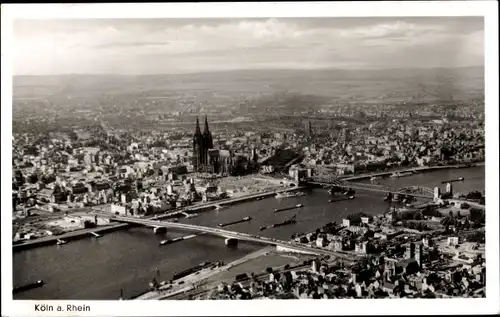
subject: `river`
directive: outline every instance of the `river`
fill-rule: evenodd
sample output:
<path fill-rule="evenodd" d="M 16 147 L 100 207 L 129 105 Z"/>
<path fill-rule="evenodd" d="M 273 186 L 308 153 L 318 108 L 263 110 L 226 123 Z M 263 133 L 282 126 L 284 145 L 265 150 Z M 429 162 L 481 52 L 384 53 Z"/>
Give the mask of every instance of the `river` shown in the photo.
<path fill-rule="evenodd" d="M 156 267 L 160 273 L 159 280 L 169 280 L 175 272 L 194 266 L 204 261 L 222 260 L 227 263 L 263 247 L 255 244 L 242 242 L 235 248 L 226 247 L 222 238 L 204 235 L 187 240 L 159 247 L 159 240 L 187 235 L 187 233 L 169 231 L 164 235 L 154 235 L 151 228 L 131 228 L 131 229 L 108 233 L 99 239 L 90 238 L 73 241 L 61 246 L 46 246 L 13 253 L 13 276 L 14 286 L 41 279 L 46 283 L 43 287 L 16 294 L 14 299 L 64 299 L 111 300 L 118 299 L 121 288 L 127 298 L 147 290 L 148 284 L 156 274 Z M 308 195 L 284 199 L 269 198 L 259 201 L 251 201 L 235 205 L 223 210 L 200 212 L 197 218 L 179 220 L 182 222 L 206 226 L 211 226 L 240 219 L 246 216 L 253 217 L 251 221 L 230 226 L 223 229 L 257 234 L 280 239 L 289 239 L 292 234 L 298 232 L 309 232 L 331 221 L 341 222 L 344 217 L 352 213 L 361 212 L 373 215 L 385 212 L 389 206 L 383 200 L 383 194 L 358 191 L 355 199 L 328 203 L 330 198 L 325 189 L 313 189 Z M 441 181 L 464 177 L 465 181 L 453 183 L 454 192 L 467 192 L 473 190 L 484 191 L 485 173 L 484 166 L 475 168 L 442 170 L 399 178 L 386 178 L 379 180 L 380 184 L 392 186 L 397 188 L 414 185 L 430 187 L 439 186 L 444 189 Z M 297 224 L 259 231 L 261 226 L 283 221 L 293 216 L 297 215 Z M 302 208 L 273 213 L 274 208 L 293 206 L 299 203 L 305 205 Z"/>

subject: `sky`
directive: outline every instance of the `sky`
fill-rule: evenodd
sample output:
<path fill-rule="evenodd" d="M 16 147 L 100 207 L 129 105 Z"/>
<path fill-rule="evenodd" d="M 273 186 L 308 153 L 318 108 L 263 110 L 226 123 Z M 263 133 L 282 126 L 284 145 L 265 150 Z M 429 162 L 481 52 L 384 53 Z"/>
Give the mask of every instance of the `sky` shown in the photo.
<path fill-rule="evenodd" d="M 191 19 L 103 19 L 15 20 L 13 30 L 14 74 L 19 75 L 79 74 L 169 74 L 246 69 L 319 69 L 323 68 L 354 69 L 416 68 L 484 66 L 484 22 L 482 17 L 426 17 L 418 18 L 385 18 L 345 18 Z"/>

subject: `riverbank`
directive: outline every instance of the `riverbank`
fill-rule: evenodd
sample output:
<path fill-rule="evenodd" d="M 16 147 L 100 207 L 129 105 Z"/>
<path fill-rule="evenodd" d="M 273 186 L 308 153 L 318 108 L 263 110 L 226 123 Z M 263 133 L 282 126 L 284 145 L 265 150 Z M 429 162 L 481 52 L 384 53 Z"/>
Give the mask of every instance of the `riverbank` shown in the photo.
<path fill-rule="evenodd" d="M 209 235 L 171 244 L 167 246 L 158 246 L 162 239 L 172 239 L 185 234 L 168 231 L 165 237 L 152 234 L 152 228 L 138 227 L 105 234 L 101 239 L 80 239 L 62 246 L 44 247 L 13 253 L 13 280 L 15 285 L 22 284 L 26 281 L 41 279 L 48 283 L 43 287 L 18 294 L 14 298 L 21 300 L 116 300 L 120 295 L 120 289 L 124 289 L 124 298 L 130 298 L 149 289 L 148 284 L 159 269 L 161 273 L 157 278 L 158 282 L 170 280 L 176 272 L 183 271 L 199 263 L 222 261 L 226 264 L 263 248 L 261 246 L 241 241 L 236 248 L 227 248 L 222 238 Z M 297 224 L 264 231 L 266 237 L 287 241 L 294 234 L 313 231 L 327 223 L 334 222 L 341 223 L 343 219 L 354 213 L 361 212 L 372 215 L 380 214 L 387 211 L 388 205 L 379 194 L 359 193 L 354 200 L 340 201 L 334 204 L 327 203 L 331 198 L 325 189 L 311 190 L 308 195 L 289 198 L 284 200 L 272 198 L 256 200 L 234 205 L 227 210 L 200 212 L 196 218 L 178 220 L 183 223 L 216 228 L 217 224 L 233 221 L 250 215 L 253 220 L 236 225 L 230 230 L 257 235 L 263 234 L 259 229 L 262 225 L 280 222 L 296 213 L 295 212 L 273 213 L 273 209 L 300 203 L 305 205 L 297 214 Z M 430 187 L 434 184 L 438 184 L 444 179 L 453 179 L 462 176 L 467 181 L 457 183 L 454 187 L 456 191 L 467 192 L 484 189 L 484 167 L 460 169 L 418 174 L 409 177 L 384 179 L 380 183 L 386 182 L 397 188 L 415 184 Z M 230 271 L 237 272 L 253 264 L 239 265 Z M 269 257 L 255 260 L 255 266 L 262 261 L 264 266 Z M 185 294 L 181 294 L 167 299 L 185 298 Z M 249 268 L 245 271 L 258 273 L 257 269 Z M 60 272 L 65 272 L 71 279 L 65 278 Z M 193 292 L 187 291 L 187 295 L 196 294 L 198 290 Z M 219 275 L 215 275 L 210 279 L 217 279 Z M 230 272 L 223 272 L 224 276 Z"/>
<path fill-rule="evenodd" d="M 305 189 L 307 187 L 301 186 L 299 187 L 291 187 L 273 190 L 244 196 L 229 198 L 217 201 L 213 201 L 190 206 L 183 207 L 173 211 L 168 212 L 162 215 L 158 215 L 155 219 L 163 219 L 177 216 L 187 212 L 202 211 L 212 209 L 218 206 L 229 206 L 257 199 L 271 197 L 279 193 L 291 192 Z M 71 240 L 83 238 L 90 235 L 90 232 L 104 232 L 125 229 L 131 226 L 126 224 L 115 224 L 91 229 L 77 230 L 60 235 L 45 237 L 34 240 L 27 241 L 19 244 L 13 244 L 13 251 L 19 251 L 40 246 L 55 244 L 58 239 Z M 395 170 L 373 174 L 364 174 L 342 178 L 343 180 L 350 181 L 361 180 L 377 176 L 387 176 L 398 172 L 402 173 L 411 171 L 420 172 L 429 172 L 447 169 L 454 169 L 480 166 L 484 166 L 484 162 L 476 163 L 472 166 L 466 166 L 465 164 L 441 166 L 420 167 L 416 167 L 408 169 Z"/>
<path fill-rule="evenodd" d="M 13 244 L 13 252 L 20 251 L 32 248 L 48 245 L 53 245 L 59 240 L 65 240 L 67 241 L 85 238 L 86 237 L 93 237 L 92 233 L 102 233 L 114 231 L 123 229 L 131 227 L 131 224 L 120 223 L 119 224 L 109 225 L 93 228 L 77 230 L 59 235 L 49 236 L 33 240 L 27 241 L 23 243 Z"/>
<path fill-rule="evenodd" d="M 79 229 L 59 235 L 49 236 L 17 244 L 13 244 L 13 250 L 14 252 L 47 245 L 55 244 L 59 240 L 71 240 L 80 239 L 91 236 L 91 232 L 102 233 L 129 228 L 131 225 L 122 223 L 87 229 Z M 186 212 L 197 211 L 201 211 L 215 208 L 217 206 L 223 206 L 236 204 L 260 198 L 265 198 L 273 196 L 280 193 L 296 191 L 306 188 L 304 187 L 293 187 L 279 190 L 270 191 L 261 193 L 227 199 L 199 204 L 194 206 L 188 206 L 156 217 L 156 219 L 160 219 L 172 217 Z M 113 215 L 109 214 L 110 218 Z"/>
<path fill-rule="evenodd" d="M 197 211 L 216 207 L 217 206 L 225 206 L 245 202 L 249 200 L 252 200 L 260 198 L 266 198 L 274 196 L 279 193 L 292 192 L 302 190 L 307 188 L 304 185 L 299 187 L 293 187 L 277 190 L 270 191 L 254 194 L 238 197 L 225 199 L 208 203 L 202 204 L 204 205 L 192 206 L 186 207 L 186 211 Z"/>
<path fill-rule="evenodd" d="M 201 283 L 219 273 L 227 271 L 237 266 L 267 254 L 273 250 L 273 247 L 266 247 L 255 252 L 249 254 L 231 262 L 226 265 L 217 268 L 205 269 L 192 274 L 175 281 L 175 283 L 170 285 L 161 286 L 159 291 L 149 291 L 133 298 L 135 300 L 162 300 L 196 288 Z"/>
<path fill-rule="evenodd" d="M 233 205 L 261 198 L 268 198 L 274 196 L 279 193 L 292 192 L 306 189 L 308 187 L 302 186 L 298 187 L 294 187 L 277 190 L 263 192 L 261 193 L 238 197 L 222 199 L 222 200 L 207 202 L 199 204 L 183 207 L 176 210 L 172 211 L 159 215 L 155 216 L 154 219 L 163 219 L 177 216 L 187 212 L 203 211 L 213 209 L 220 205 L 220 207 Z"/>

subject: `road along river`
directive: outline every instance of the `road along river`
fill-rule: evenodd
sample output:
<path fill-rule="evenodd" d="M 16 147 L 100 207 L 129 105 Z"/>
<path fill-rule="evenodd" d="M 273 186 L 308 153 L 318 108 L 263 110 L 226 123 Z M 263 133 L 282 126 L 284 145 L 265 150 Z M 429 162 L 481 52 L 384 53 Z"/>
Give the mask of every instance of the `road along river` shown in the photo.
<path fill-rule="evenodd" d="M 89 238 L 73 241 L 61 246 L 46 246 L 13 253 L 13 271 L 14 286 L 42 279 L 46 284 L 42 287 L 15 294 L 15 299 L 119 299 L 120 289 L 124 289 L 124 296 L 128 298 L 147 290 L 148 284 L 157 273 L 157 268 L 160 273 L 158 280 L 170 280 L 174 273 L 197 265 L 201 262 L 223 260 L 226 264 L 261 248 L 263 246 L 242 242 L 235 248 L 226 247 L 222 238 L 204 235 L 187 240 L 159 247 L 159 241 L 186 235 L 186 233 L 169 231 L 164 235 L 154 235 L 151 228 L 133 228 L 125 230 L 108 233 L 99 239 Z M 237 204 L 226 209 L 200 212 L 198 217 L 191 219 L 183 219 L 179 222 L 214 227 L 218 224 L 234 221 L 250 215 L 253 220 L 223 228 L 229 230 L 256 234 L 286 240 L 294 233 L 312 231 L 328 222 L 336 221 L 341 222 L 343 218 L 352 213 L 361 212 L 374 215 L 387 211 L 388 205 L 381 194 L 358 191 L 355 199 L 328 203 L 330 198 L 325 189 L 314 189 L 308 195 L 283 199 L 270 198 Z M 430 187 L 442 186 L 441 181 L 463 177 L 465 181 L 453 183 L 455 192 L 468 192 L 474 190 L 484 191 L 485 170 L 483 166 L 474 168 L 442 170 L 398 178 L 387 178 L 379 180 L 380 184 L 392 186 L 397 188 L 414 185 Z M 259 227 L 283 221 L 295 215 L 297 216 L 297 224 L 259 231 Z M 274 209 L 297 205 L 304 204 L 302 208 L 273 213 Z"/>

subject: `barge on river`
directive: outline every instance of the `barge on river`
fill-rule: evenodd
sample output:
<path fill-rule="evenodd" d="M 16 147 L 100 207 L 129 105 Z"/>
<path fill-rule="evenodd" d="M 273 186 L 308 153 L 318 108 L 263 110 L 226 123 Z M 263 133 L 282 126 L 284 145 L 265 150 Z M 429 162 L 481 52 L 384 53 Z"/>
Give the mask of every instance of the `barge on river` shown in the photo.
<path fill-rule="evenodd" d="M 36 288 L 41 287 L 44 285 L 44 281 L 42 280 L 38 280 L 36 281 L 31 283 L 16 287 L 13 288 L 13 294 L 19 293 L 25 291 Z"/>
<path fill-rule="evenodd" d="M 240 223 L 249 221 L 253 218 L 246 216 L 248 217 L 245 217 L 239 220 L 231 222 L 226 223 L 222 223 L 218 224 L 218 227 L 224 227 Z"/>
<path fill-rule="evenodd" d="M 262 231 L 269 228 L 273 228 L 287 225 L 291 224 L 295 224 L 296 222 L 296 215 L 293 216 L 293 217 L 280 223 L 273 224 L 269 226 L 263 226 L 259 229 Z"/>

